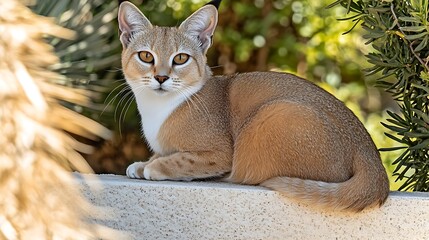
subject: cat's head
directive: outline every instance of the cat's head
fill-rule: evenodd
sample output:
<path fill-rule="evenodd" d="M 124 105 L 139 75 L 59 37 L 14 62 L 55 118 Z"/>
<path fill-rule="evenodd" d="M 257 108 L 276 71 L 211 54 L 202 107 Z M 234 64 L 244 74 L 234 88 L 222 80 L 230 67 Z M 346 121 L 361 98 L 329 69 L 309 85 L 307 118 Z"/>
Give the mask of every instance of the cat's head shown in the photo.
<path fill-rule="evenodd" d="M 205 5 L 190 16 L 178 27 L 161 27 L 152 25 L 151 23 L 138 8 L 128 2 L 124 2 L 119 6 L 118 18 L 120 33 L 120 40 L 123 46 L 122 59 L 122 66 L 125 77 L 128 83 L 134 91 L 150 91 L 161 95 L 165 94 L 181 92 L 186 93 L 198 91 L 203 85 L 206 80 L 211 74 L 210 68 L 206 65 L 206 53 L 212 42 L 212 38 L 217 22 L 217 6 L 219 1 L 215 1 L 211 4 Z"/>

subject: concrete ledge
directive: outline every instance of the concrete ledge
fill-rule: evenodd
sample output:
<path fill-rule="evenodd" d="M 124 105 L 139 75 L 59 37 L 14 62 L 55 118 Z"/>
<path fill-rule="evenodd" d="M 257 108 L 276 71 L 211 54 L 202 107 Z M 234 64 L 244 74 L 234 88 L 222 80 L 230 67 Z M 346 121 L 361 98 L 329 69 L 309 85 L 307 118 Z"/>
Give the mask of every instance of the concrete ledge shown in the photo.
<path fill-rule="evenodd" d="M 111 220 L 95 220 L 97 223 L 128 232 L 131 239 L 318 239 L 429 239 L 429 193 L 414 193 L 392 192 L 383 208 L 366 210 L 358 214 L 325 212 L 293 202 L 277 193 L 261 187 L 245 186 L 214 182 L 155 182 L 129 179 L 123 176 L 101 175 L 99 181 L 91 180 L 79 180 L 80 187 L 84 195 L 94 204 L 109 209 L 99 217 L 115 215 Z M 103 189 L 98 191 L 93 191 L 91 187 L 101 183 Z"/>

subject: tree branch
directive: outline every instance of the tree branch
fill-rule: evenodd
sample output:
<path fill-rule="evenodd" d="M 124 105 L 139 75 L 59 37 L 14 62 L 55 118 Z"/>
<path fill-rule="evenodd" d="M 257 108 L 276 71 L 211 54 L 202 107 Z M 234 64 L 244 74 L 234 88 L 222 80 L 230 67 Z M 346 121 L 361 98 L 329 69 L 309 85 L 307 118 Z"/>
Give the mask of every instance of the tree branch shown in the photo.
<path fill-rule="evenodd" d="M 415 52 L 413 47 L 412 46 L 414 42 L 410 42 L 408 45 L 410 49 L 413 54 L 426 70 L 429 74 L 429 67 L 426 62 L 426 65 L 424 62 L 416 52 Z M 405 36 L 407 35 L 402 31 L 400 24 L 399 26 L 399 20 L 396 15 L 394 9 L 394 4 L 392 3 L 390 8 L 393 16 L 395 20 L 396 25 L 397 25 L 400 32 Z"/>

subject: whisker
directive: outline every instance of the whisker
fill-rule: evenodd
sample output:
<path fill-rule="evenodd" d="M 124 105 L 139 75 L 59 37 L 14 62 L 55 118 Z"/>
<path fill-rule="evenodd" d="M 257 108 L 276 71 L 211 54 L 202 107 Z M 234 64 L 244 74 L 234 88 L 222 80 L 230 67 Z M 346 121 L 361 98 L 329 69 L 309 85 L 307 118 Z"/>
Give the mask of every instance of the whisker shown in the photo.
<path fill-rule="evenodd" d="M 195 99 L 200 105 L 203 109 L 205 114 L 206 114 L 208 119 L 210 120 L 210 112 L 208 108 L 206 103 L 205 102 L 199 94 L 197 91 L 192 97 L 196 98 Z"/>
<path fill-rule="evenodd" d="M 112 90 L 110 92 L 106 98 L 104 102 L 104 104 L 105 104 L 107 100 L 111 95 L 111 94 L 115 93 L 113 92 L 119 88 L 123 87 L 123 85 L 127 85 L 126 81 L 125 83 L 122 83 L 116 87 Z M 121 92 L 123 90 L 122 88 Z M 126 88 L 125 86 L 124 88 Z M 115 96 L 116 98 L 116 95 Z"/>
<path fill-rule="evenodd" d="M 176 89 L 185 99 L 185 101 L 189 108 L 191 112 L 192 115 L 192 108 L 191 106 L 192 102 L 190 103 L 189 99 L 190 98 L 186 97 L 186 93 L 183 91 L 181 90 L 183 89 Z"/>
<path fill-rule="evenodd" d="M 191 95 L 187 98 L 193 105 L 197 110 L 199 112 L 203 114 L 204 115 L 202 116 L 207 115 L 207 117 L 210 115 L 208 110 L 203 100 L 198 95 L 198 93 L 194 93 L 192 94 L 190 87 L 185 87 L 182 89 Z"/>
<path fill-rule="evenodd" d="M 112 69 L 107 70 L 107 72 L 122 72 L 123 71 L 122 68 L 115 67 Z"/>
<path fill-rule="evenodd" d="M 206 104 L 199 94 L 198 92 L 194 93 L 188 98 L 194 98 L 196 103 L 200 104 L 199 105 L 200 107 L 199 107 L 198 108 L 200 112 L 207 115 L 207 118 L 210 114 L 209 109 L 208 109 Z M 191 93 L 190 86 L 189 88 L 188 86 L 184 88 L 190 93 Z M 200 108 L 201 107 L 203 110 L 202 112 Z"/>
<path fill-rule="evenodd" d="M 122 136 L 122 131 L 121 120 L 120 115 L 118 119 L 118 109 L 121 108 L 121 104 L 125 101 L 123 100 L 126 99 L 131 95 L 130 99 L 133 96 L 131 91 L 129 92 L 128 92 L 123 96 L 122 96 L 120 100 L 116 106 L 114 113 L 114 121 L 118 123 L 119 134 L 121 138 Z"/>
<path fill-rule="evenodd" d="M 209 67 L 210 69 L 221 68 L 225 66 L 223 65 L 217 65 L 215 66 L 211 66 Z"/>
<path fill-rule="evenodd" d="M 191 114 L 193 114 L 192 111 L 193 108 L 191 107 L 193 106 L 195 107 L 197 111 L 201 111 L 198 106 L 193 100 L 191 97 L 192 96 L 192 92 L 187 88 L 185 87 L 181 87 L 183 84 L 180 82 L 178 82 L 176 83 L 178 87 L 176 88 L 182 95 L 185 99 L 186 103 L 187 103 L 189 108 L 191 112 Z"/>
<path fill-rule="evenodd" d="M 104 102 L 105 106 L 100 114 L 100 116 L 102 116 L 109 106 L 117 99 L 119 95 L 123 94 L 125 91 L 129 91 L 131 89 L 130 86 L 127 85 L 120 90 L 115 96 L 111 98 L 107 104 L 106 105 L 106 101 L 110 98 L 111 94 L 113 94 L 115 90 L 121 87 L 127 83 L 124 83 L 116 87 L 109 93 Z"/>
<path fill-rule="evenodd" d="M 122 129 L 121 127 L 121 123 L 124 122 L 125 124 L 126 115 L 130 107 L 133 102 L 134 98 L 135 100 L 135 96 L 133 93 L 130 98 L 129 96 L 129 99 L 125 102 L 124 106 L 121 111 L 119 118 L 119 124 L 118 122 L 120 129 Z"/>
<path fill-rule="evenodd" d="M 121 105 L 127 102 L 128 101 L 127 99 L 130 95 L 133 96 L 133 94 L 131 90 L 130 92 L 128 92 L 123 96 L 122 96 L 120 100 L 116 106 L 116 108 L 114 112 L 114 116 L 115 120 L 116 121 L 118 114 L 118 108 L 122 106 Z M 118 120 L 120 121 L 120 116 Z"/>
<path fill-rule="evenodd" d="M 113 80 L 113 83 L 122 82 L 122 81 L 126 81 L 126 79 L 125 78 L 121 78 L 119 79 Z"/>
<path fill-rule="evenodd" d="M 126 115 L 133 102 L 133 100 L 135 100 L 135 94 L 141 94 L 139 93 L 145 89 L 145 85 L 140 85 L 133 89 L 136 93 L 134 94 L 132 91 L 128 92 L 121 100 L 120 102 L 125 102 L 123 105 L 123 107 L 119 115 L 118 122 L 119 134 L 122 138 L 122 128 L 121 124 L 124 122 L 125 122 Z M 116 107 L 115 112 L 115 122 L 117 118 L 117 111 L 118 109 Z M 119 106 L 119 105 L 120 104 L 116 105 Z"/>

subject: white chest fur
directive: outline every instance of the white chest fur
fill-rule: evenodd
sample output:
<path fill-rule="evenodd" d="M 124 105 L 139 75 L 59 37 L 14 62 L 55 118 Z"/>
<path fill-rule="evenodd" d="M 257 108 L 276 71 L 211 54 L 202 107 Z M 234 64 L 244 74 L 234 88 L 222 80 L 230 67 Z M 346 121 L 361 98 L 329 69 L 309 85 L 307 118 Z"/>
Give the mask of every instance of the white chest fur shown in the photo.
<path fill-rule="evenodd" d="M 162 145 L 158 138 L 158 134 L 161 127 L 165 121 L 178 106 L 186 100 L 186 96 L 180 94 L 162 95 L 158 94 L 151 90 L 142 91 L 135 96 L 139 112 L 141 116 L 142 122 L 142 127 L 144 135 L 148 143 L 152 150 L 156 153 L 163 154 L 164 152 Z"/>
<path fill-rule="evenodd" d="M 175 111 L 177 107 L 183 103 L 194 94 L 203 88 L 203 81 L 199 81 L 196 85 L 190 86 L 185 86 L 185 90 L 179 88 L 168 93 L 164 94 L 159 94 L 149 88 L 142 89 L 137 85 L 133 86 L 131 83 L 130 85 L 133 90 L 142 121 L 142 125 L 143 133 L 151 149 L 156 153 L 163 155 L 167 154 L 163 147 L 163 143 L 159 141 L 158 135 L 161 127 L 169 116 Z M 190 104 L 191 107 L 194 104 Z"/>

